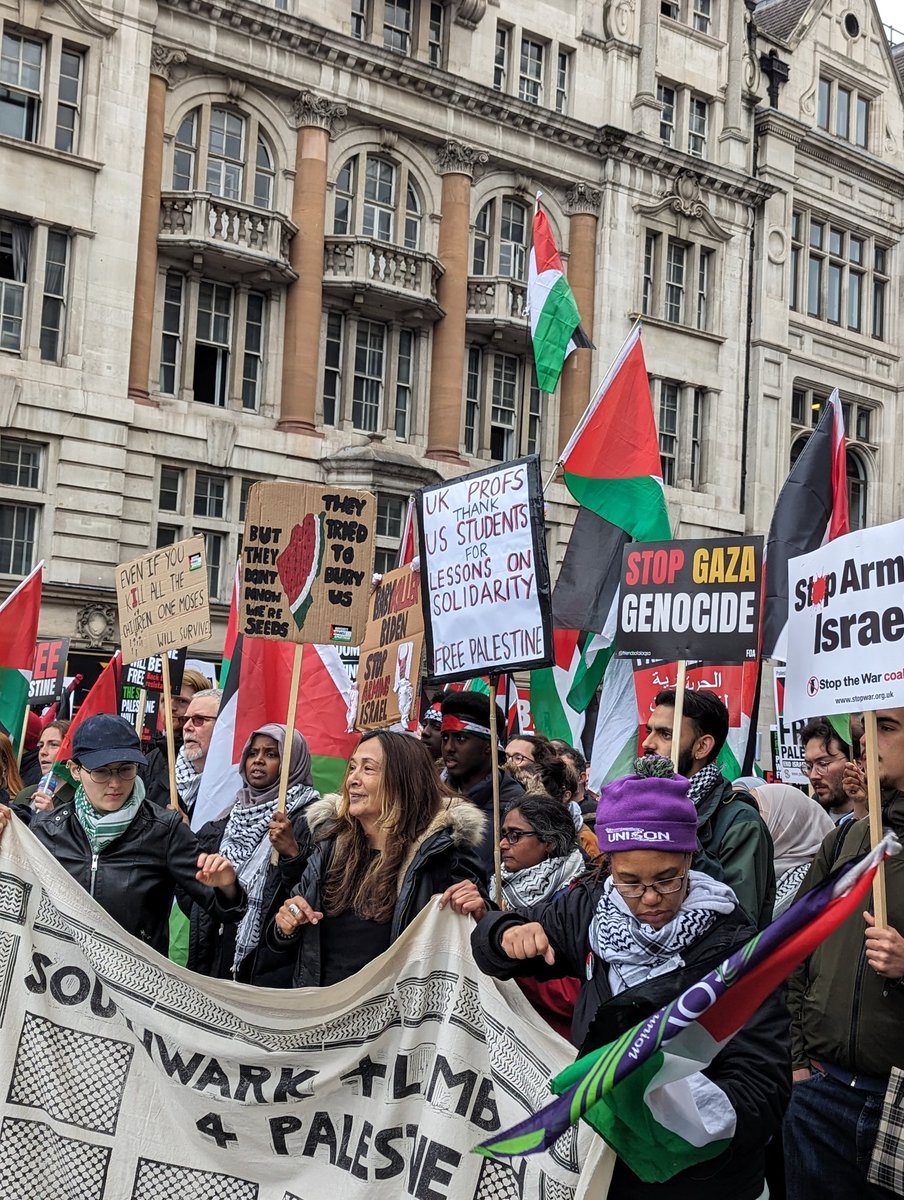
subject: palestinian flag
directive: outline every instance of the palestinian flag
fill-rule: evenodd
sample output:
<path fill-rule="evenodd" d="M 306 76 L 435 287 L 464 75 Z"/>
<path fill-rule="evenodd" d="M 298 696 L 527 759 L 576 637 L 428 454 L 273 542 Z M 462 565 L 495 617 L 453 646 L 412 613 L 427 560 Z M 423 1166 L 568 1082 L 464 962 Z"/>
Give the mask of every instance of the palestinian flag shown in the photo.
<path fill-rule="evenodd" d="M 80 705 L 58 751 L 52 772 L 63 781 L 74 785 L 74 781 L 70 775 L 66 766 L 72 755 L 72 744 L 75 733 L 82 722 L 89 717 L 97 714 L 119 715 L 122 678 L 122 658 L 121 651 L 117 650 L 110 659 Z"/>
<path fill-rule="evenodd" d="M 33 667 L 41 601 L 43 562 L 41 562 L 32 571 L 13 591 L 0 606 L 0 724 L 9 735 L 15 749 L 18 754 L 25 723 L 29 686 Z"/>
<path fill-rule="evenodd" d="M 232 803 L 240 787 L 239 758 L 251 731 L 267 723 L 285 724 L 295 644 L 238 636 L 233 649 L 218 720 L 215 725 L 197 800 L 192 811 L 192 827 L 196 830 L 219 815 Z M 314 785 L 322 794 L 339 790 L 347 761 L 358 742 L 358 734 L 347 732 L 348 712 L 355 690 L 335 648 L 308 644 L 303 647 L 302 667 L 295 726 L 305 737 L 311 753 Z"/>
<path fill-rule="evenodd" d="M 225 636 L 223 654 L 217 687 L 223 689 L 225 686 L 231 659 L 238 635 L 238 605 L 240 590 L 240 564 L 237 560 L 235 569 L 233 586 Z"/>
<path fill-rule="evenodd" d="M 413 561 L 416 555 L 415 502 L 413 497 L 409 497 L 407 504 L 397 562 L 397 567 L 403 566 Z"/>
<path fill-rule="evenodd" d="M 603 784 L 633 773 L 633 763 L 639 751 L 640 730 L 632 660 L 611 656 L 607 663 L 603 678 L 593 744 L 589 757 L 590 763 L 589 785 L 597 793 Z"/>
<path fill-rule="evenodd" d="M 766 543 L 763 633 L 763 655 L 785 661 L 787 657 L 786 632 L 788 605 L 788 564 L 790 559 L 809 552 L 849 532 L 844 421 L 839 394 L 836 388 L 823 406 L 817 425 L 791 469 L 778 497 Z"/>
<path fill-rule="evenodd" d="M 557 628 L 553 630 L 555 662 L 552 667 L 538 669 L 530 672 L 530 704 L 531 718 L 536 731 L 552 739 L 561 739 L 580 749 L 585 719 L 583 711 L 577 711 L 568 704 L 568 696 L 581 660 L 581 635 L 578 630 Z"/>
<path fill-rule="evenodd" d="M 888 837 L 859 863 L 846 865 L 791 906 L 783 915 L 676 999 L 608 1045 L 578 1060 L 552 1080 L 551 1088 L 559 1097 L 526 1121 L 491 1138 L 475 1149 L 488 1157 L 513 1157 L 545 1151 L 577 1120 L 584 1118 L 641 1180 L 651 1183 L 664 1182 L 683 1170 L 721 1154 L 731 1143 L 736 1116 L 726 1096 L 722 1107 L 710 1106 L 705 1123 L 684 1080 L 705 1068 L 791 972 L 844 921 L 863 907 L 880 861 L 901 848 Z"/>
<path fill-rule="evenodd" d="M 592 344 L 580 326 L 580 315 L 545 214 L 538 205 L 534 216 L 528 278 L 528 305 L 537 382 L 540 389 L 550 393 L 555 391 L 566 359 L 575 348 L 590 348 Z"/>

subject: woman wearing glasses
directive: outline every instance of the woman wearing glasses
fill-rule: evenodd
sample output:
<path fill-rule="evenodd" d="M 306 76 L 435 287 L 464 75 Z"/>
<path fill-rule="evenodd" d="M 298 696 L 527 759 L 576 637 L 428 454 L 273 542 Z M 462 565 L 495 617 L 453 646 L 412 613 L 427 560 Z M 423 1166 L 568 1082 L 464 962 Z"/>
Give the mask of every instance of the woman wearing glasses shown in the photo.
<path fill-rule="evenodd" d="M 99 715 L 84 719 L 75 732 L 69 769 L 76 786 L 74 801 L 55 809 L 31 815 L 31 830 L 75 880 L 128 931 L 165 955 L 168 948 L 168 922 L 174 894 L 178 888 L 224 922 L 240 920 L 246 901 L 232 864 L 219 854 L 199 854 L 197 841 L 178 813 L 148 803 L 137 769 L 146 762 L 136 733 L 129 723 L 116 716 Z M 0 833 L 9 820 L 9 809 L 0 809 Z"/>
<path fill-rule="evenodd" d="M 575 1007 L 571 1036 L 582 1055 L 607 1044 L 667 1004 L 756 933 L 728 886 L 690 868 L 697 843 L 695 810 L 686 779 L 633 777 L 611 783 L 601 794 L 596 825 L 600 846 L 606 854 L 610 874 L 583 877 L 565 894 L 527 913 L 491 913 L 478 924 L 471 938 L 478 966 L 498 978 L 553 978 L 577 975 L 583 983 Z M 645 1183 L 619 1158 L 610 1190 L 622 1200 L 650 1197 L 756 1200 L 764 1193 L 764 1148 L 778 1128 L 790 1091 L 788 1019 L 781 1003 L 773 997 L 704 1070 L 693 1075 L 677 1100 L 686 1115 L 705 1111 L 708 1135 L 731 1139 L 731 1146 L 719 1156 L 675 1175 L 667 1183 Z"/>

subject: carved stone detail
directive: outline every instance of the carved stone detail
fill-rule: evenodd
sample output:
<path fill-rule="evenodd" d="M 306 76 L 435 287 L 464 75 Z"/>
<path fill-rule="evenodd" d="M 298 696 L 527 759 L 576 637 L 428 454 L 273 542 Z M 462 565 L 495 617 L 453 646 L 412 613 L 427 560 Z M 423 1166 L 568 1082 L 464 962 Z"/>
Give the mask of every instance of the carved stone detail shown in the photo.
<path fill-rule="evenodd" d="M 489 155 L 485 152 L 451 139 L 445 142 L 437 151 L 435 157 L 436 167 L 439 174 L 455 173 L 468 175 L 473 178 L 475 173 L 489 162 Z"/>
<path fill-rule="evenodd" d="M 670 210 L 685 220 L 699 222 L 710 236 L 716 240 L 726 242 L 731 239 L 732 233 L 718 222 L 709 210 L 701 190 L 698 177 L 692 172 L 682 172 L 675 179 L 671 190 L 663 194 L 659 200 L 651 204 L 635 206 L 637 211 L 648 216 L 654 216 L 666 210 Z"/>
<path fill-rule="evenodd" d="M 566 211 L 570 216 L 579 213 L 583 213 L 598 216 L 601 204 L 602 195 L 600 190 L 592 187 L 588 184 L 583 182 L 577 182 L 566 191 L 564 196 Z"/>
<path fill-rule="evenodd" d="M 347 116 L 347 108 L 344 104 L 332 101 L 308 91 L 303 91 L 294 99 L 289 116 L 290 121 L 295 128 L 314 127 L 324 128 L 332 135 L 336 130 L 336 126 Z"/>
<path fill-rule="evenodd" d="M 487 0 L 458 0 L 455 9 L 454 19 L 455 23 L 469 30 L 474 30 L 485 14 L 487 6 Z"/>
<path fill-rule="evenodd" d="M 188 60 L 185 51 L 154 44 L 151 53 L 150 73 L 164 79 L 168 87 L 172 86 L 174 79 L 174 67 L 183 64 Z"/>
<path fill-rule="evenodd" d="M 117 607 L 113 605 L 94 603 L 80 608 L 76 615 L 76 636 L 90 647 L 99 648 L 114 641 L 115 627 L 117 616 Z"/>

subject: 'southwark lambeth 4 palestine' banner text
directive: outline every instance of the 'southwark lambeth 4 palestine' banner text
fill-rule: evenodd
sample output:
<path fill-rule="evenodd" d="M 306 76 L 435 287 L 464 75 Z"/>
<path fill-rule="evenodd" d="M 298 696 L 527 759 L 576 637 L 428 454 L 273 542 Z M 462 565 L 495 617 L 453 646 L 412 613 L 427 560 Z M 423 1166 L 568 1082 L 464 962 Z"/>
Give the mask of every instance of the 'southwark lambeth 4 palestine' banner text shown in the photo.
<path fill-rule="evenodd" d="M 613 1157 L 589 1131 L 571 1131 L 539 1158 L 496 1164 L 470 1153 L 475 1143 L 524 1118 L 544 1103 L 549 1076 L 568 1064 L 574 1051 L 536 1016 L 515 986 L 484 978 L 470 960 L 469 920 L 432 905 L 388 952 L 343 984 L 321 989 L 265 990 L 204 978 L 175 966 L 124 932 L 65 872 L 19 821 L 12 820 L 0 844 L 0 1193 L 18 1200 L 320 1200 L 327 1196 L 351 1200 L 580 1200 L 605 1197 Z"/>

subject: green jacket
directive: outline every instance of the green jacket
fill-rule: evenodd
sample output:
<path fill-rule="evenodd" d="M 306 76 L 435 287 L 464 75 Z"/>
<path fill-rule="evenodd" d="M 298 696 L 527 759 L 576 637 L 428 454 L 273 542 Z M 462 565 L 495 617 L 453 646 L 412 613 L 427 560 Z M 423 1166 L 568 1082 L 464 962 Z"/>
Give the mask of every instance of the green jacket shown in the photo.
<path fill-rule="evenodd" d="M 739 904 L 756 927 L 761 930 L 771 922 L 775 898 L 774 849 L 771 836 L 751 797 L 745 793 L 735 791 L 727 780 L 721 779 L 697 804 L 698 836 L 700 848 L 692 866 L 726 882 L 734 891 Z"/>
<path fill-rule="evenodd" d="M 876 1076 L 888 1076 L 892 1065 L 904 1066 L 904 985 L 879 976 L 865 962 L 864 918 L 859 911 L 848 918 L 792 976 L 787 997 L 792 1016 L 792 1058 L 794 1070 L 809 1066 L 809 1060 L 827 1061 L 852 1072 Z M 904 854 L 885 861 L 888 924 L 904 932 Z M 826 836 L 797 895 L 804 894 L 832 872 L 835 840 L 843 834 L 843 824 Z M 835 866 L 864 854 L 870 847 L 869 817 L 857 821 L 847 832 Z M 883 817 L 900 838 L 904 832 L 904 791 L 883 797 Z"/>

